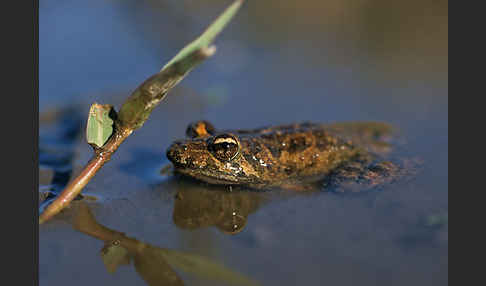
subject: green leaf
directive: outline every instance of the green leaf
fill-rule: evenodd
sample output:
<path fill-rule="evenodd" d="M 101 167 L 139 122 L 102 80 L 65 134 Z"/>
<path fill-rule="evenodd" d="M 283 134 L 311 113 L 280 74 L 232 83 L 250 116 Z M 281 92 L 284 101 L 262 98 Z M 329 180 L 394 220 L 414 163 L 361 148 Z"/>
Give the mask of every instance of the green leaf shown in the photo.
<path fill-rule="evenodd" d="M 237 0 L 224 11 L 198 38 L 189 44 L 184 47 L 179 53 L 166 64 L 161 70 L 162 71 L 167 68 L 174 63 L 181 60 L 185 58 L 193 52 L 202 48 L 208 48 L 215 38 L 223 29 L 229 22 L 237 12 L 244 0 Z"/>
<path fill-rule="evenodd" d="M 108 104 L 104 105 L 93 103 L 90 108 L 87 124 L 86 135 L 88 143 L 96 145 L 98 147 L 102 147 L 113 133 L 113 120 L 110 116 L 110 114 L 113 110 L 113 106 Z"/>
<path fill-rule="evenodd" d="M 123 104 L 118 115 L 120 122 L 124 128 L 135 129 L 140 128 L 148 118 L 152 111 L 163 99 L 168 92 L 175 86 L 196 66 L 207 58 L 213 55 L 216 49 L 211 44 L 214 39 L 229 22 L 238 10 L 244 0 L 237 0 L 224 11 L 206 30 L 200 37 L 186 46 L 157 73 L 153 75 L 142 83 L 130 96 Z"/>

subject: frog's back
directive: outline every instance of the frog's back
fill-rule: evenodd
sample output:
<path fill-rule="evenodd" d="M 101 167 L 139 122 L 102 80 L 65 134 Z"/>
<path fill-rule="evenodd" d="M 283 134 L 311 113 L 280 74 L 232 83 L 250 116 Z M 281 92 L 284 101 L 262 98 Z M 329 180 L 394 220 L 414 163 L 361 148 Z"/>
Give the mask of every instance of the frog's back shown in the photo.
<path fill-rule="evenodd" d="M 224 132 L 232 132 L 239 137 L 241 145 L 241 154 L 246 162 L 251 165 L 258 175 L 258 183 L 267 186 L 278 185 L 283 181 L 299 179 L 322 178 L 331 171 L 346 162 L 363 153 L 362 149 L 354 145 L 352 141 L 344 137 L 336 136 L 337 132 L 328 125 L 305 122 L 300 124 L 285 125 L 249 130 L 237 130 Z"/>

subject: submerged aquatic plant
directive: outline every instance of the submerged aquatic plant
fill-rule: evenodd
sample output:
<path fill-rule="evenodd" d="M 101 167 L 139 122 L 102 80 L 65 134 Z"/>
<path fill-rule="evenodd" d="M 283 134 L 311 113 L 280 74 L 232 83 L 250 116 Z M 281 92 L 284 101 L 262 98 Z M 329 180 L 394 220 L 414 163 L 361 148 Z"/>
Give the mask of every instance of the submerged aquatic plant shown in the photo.
<path fill-rule="evenodd" d="M 109 161 L 122 142 L 127 138 L 137 129 L 142 127 L 155 107 L 162 101 L 169 91 L 181 81 L 192 69 L 215 53 L 216 49 L 212 43 L 214 39 L 230 21 L 234 17 L 244 0 L 237 0 L 228 7 L 198 38 L 186 46 L 157 73 L 151 76 L 135 89 L 123 104 L 118 114 L 111 105 L 102 105 L 94 103 L 90 109 L 87 131 L 87 142 L 93 146 L 94 154 L 92 158 L 86 165 L 79 175 L 70 182 L 56 199 L 44 210 L 39 219 L 40 224 L 48 220 L 70 204 L 105 163 Z"/>

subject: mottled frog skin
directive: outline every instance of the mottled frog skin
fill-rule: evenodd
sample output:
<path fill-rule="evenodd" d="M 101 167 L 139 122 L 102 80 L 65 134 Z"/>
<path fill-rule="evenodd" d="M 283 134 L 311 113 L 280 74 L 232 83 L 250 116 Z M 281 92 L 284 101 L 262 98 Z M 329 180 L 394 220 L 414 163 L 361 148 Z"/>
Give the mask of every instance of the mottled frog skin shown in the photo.
<path fill-rule="evenodd" d="M 285 188 L 298 190 L 305 189 L 308 183 L 322 181 L 326 184 L 332 181 L 339 181 L 344 178 L 355 180 L 367 180 L 376 185 L 383 177 L 392 177 L 395 166 L 389 162 L 373 163 L 377 154 L 384 153 L 389 150 L 389 145 L 382 140 L 392 129 L 388 124 L 376 122 L 345 123 L 327 124 L 304 123 L 261 128 L 250 130 L 217 130 L 208 121 L 199 121 L 189 125 L 186 132 L 187 139 L 175 141 L 167 150 L 167 157 L 173 163 L 175 172 L 213 184 L 240 185 L 257 189 Z M 340 177 L 333 177 L 336 173 Z"/>

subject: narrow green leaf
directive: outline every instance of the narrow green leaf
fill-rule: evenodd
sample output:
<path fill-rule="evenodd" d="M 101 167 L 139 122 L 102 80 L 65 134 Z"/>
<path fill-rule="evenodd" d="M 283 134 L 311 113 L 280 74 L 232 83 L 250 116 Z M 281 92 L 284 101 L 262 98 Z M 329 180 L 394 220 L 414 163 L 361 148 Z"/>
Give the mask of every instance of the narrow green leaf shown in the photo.
<path fill-rule="evenodd" d="M 218 35 L 234 16 L 239 9 L 244 0 L 237 0 L 224 11 L 198 38 L 186 46 L 173 58 L 161 69 L 161 71 L 167 68 L 172 64 L 183 59 L 197 50 L 203 48 L 208 48 L 210 44 L 214 41 L 215 37 Z"/>
<path fill-rule="evenodd" d="M 113 106 L 108 104 L 104 105 L 95 103 L 91 105 L 88 118 L 87 124 L 86 135 L 88 144 L 94 144 L 99 147 L 102 147 L 113 133 L 113 120 L 110 116 L 110 112 L 113 110 Z"/>
<path fill-rule="evenodd" d="M 185 47 L 161 69 L 161 71 L 153 75 L 142 83 L 130 96 L 123 104 L 118 115 L 120 122 L 125 128 L 136 129 L 141 127 L 148 118 L 154 108 L 162 101 L 166 94 L 184 78 L 197 65 L 215 53 L 216 48 L 210 44 L 214 39 L 229 22 L 238 10 L 244 0 L 237 0 L 222 13 L 206 30 L 201 36 Z"/>

